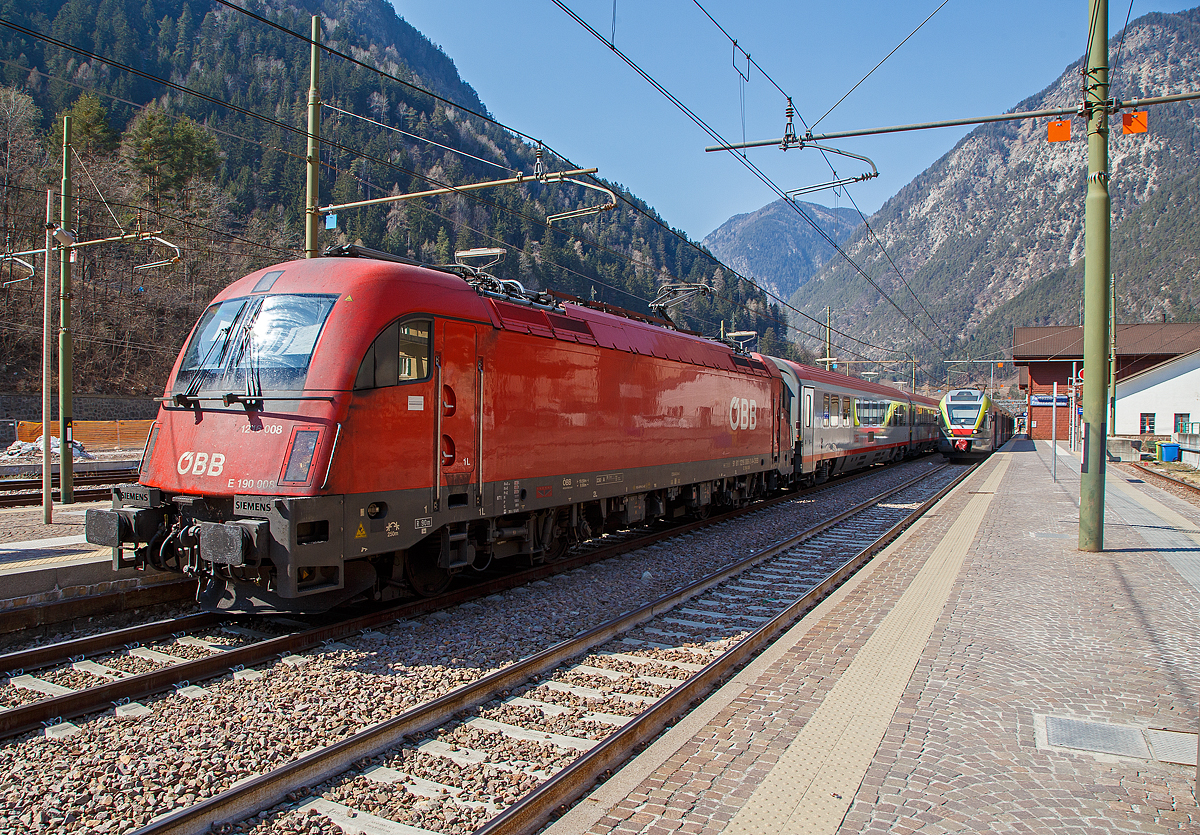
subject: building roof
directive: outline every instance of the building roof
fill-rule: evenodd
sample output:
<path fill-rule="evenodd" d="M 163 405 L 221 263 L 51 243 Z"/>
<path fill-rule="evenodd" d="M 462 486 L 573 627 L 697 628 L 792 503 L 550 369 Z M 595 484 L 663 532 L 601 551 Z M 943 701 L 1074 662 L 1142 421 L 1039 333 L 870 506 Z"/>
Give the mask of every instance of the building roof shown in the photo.
<path fill-rule="evenodd" d="M 1189 357 L 1200 353 L 1200 349 L 1169 358 L 1118 381 L 1118 386 L 1130 381 L 1135 380 L 1142 376 L 1157 372 L 1169 365 L 1180 362 Z"/>
<path fill-rule="evenodd" d="M 1151 324 L 1116 324 L 1116 352 L 1118 356 L 1155 356 L 1172 357 L 1200 350 L 1200 323 L 1155 323 Z M 1013 331 L 1013 362 L 1044 360 L 1070 360 L 1083 358 L 1083 326 L 1046 326 L 1042 327 L 1015 327 Z"/>

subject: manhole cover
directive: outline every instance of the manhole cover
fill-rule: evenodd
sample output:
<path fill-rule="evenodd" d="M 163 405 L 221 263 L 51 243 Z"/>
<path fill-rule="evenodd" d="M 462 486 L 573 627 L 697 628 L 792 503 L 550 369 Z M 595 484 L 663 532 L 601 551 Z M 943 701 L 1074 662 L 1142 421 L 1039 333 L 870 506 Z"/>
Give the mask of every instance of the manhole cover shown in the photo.
<path fill-rule="evenodd" d="M 1187 765 L 1197 765 L 1197 735 L 1192 733 L 1158 730 L 1148 730 L 1144 732 L 1148 738 L 1155 759 L 1164 762 Z"/>
<path fill-rule="evenodd" d="M 1057 717 L 1046 717 L 1047 739 L 1050 745 L 1144 759 L 1150 759 L 1150 752 L 1141 731 L 1135 728 Z"/>

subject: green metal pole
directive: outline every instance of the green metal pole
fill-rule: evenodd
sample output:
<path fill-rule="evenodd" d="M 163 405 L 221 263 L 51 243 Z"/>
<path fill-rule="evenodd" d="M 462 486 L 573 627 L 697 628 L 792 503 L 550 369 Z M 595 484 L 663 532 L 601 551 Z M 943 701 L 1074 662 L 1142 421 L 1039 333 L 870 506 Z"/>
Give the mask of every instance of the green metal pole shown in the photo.
<path fill-rule="evenodd" d="M 60 296 L 61 314 L 59 340 L 59 398 L 60 480 L 61 504 L 73 504 L 73 450 L 71 445 L 73 414 L 72 402 L 73 352 L 71 328 L 71 301 L 72 278 L 71 263 L 72 247 L 63 246 L 60 255 Z M 63 119 L 63 174 L 61 184 L 60 226 L 66 230 L 71 229 L 72 194 L 71 183 L 71 151 L 72 117 L 68 115 Z"/>
<path fill-rule="evenodd" d="M 319 82 L 320 36 L 321 28 L 319 16 L 313 14 L 311 23 L 310 85 L 308 99 L 308 138 L 306 158 L 307 178 L 306 191 L 305 246 L 305 258 L 314 258 L 318 255 L 319 188 L 320 107 Z"/>
<path fill-rule="evenodd" d="M 51 456 L 52 390 L 53 277 L 53 242 L 52 231 L 54 227 L 53 206 L 53 186 L 47 188 L 47 198 L 45 240 L 45 255 L 42 378 L 42 443 L 43 465 L 42 477 L 43 523 L 48 525 L 53 523 L 52 468 Z"/>
<path fill-rule="evenodd" d="M 1116 423 L 1116 385 L 1117 363 L 1116 338 L 1116 308 L 1115 275 L 1110 277 L 1110 328 L 1109 351 L 1109 424 L 1107 434 L 1111 437 L 1115 435 Z"/>
<path fill-rule="evenodd" d="M 1108 188 L 1108 116 L 1106 108 L 1108 93 L 1108 0 L 1089 0 L 1090 39 L 1085 79 L 1085 105 L 1087 109 L 1088 163 L 1088 182 L 1085 203 L 1084 384 L 1083 401 L 1084 441 L 1080 491 L 1080 514 L 1078 546 L 1081 551 L 1096 552 L 1103 550 L 1106 451 L 1109 370 L 1107 366 L 1109 345 L 1110 203 Z"/>

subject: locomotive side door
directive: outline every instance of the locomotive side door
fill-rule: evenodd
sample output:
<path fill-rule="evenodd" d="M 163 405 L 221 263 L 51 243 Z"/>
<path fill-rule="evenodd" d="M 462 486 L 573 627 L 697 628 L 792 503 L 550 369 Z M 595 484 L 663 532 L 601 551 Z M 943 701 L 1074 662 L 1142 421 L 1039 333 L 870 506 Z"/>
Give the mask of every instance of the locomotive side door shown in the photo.
<path fill-rule="evenodd" d="M 798 424 L 797 453 L 801 460 L 798 462 L 800 471 L 805 474 L 813 472 L 815 466 L 815 462 L 812 457 L 814 452 L 814 388 L 805 385 L 802 390 L 802 402 L 800 420 Z"/>
<path fill-rule="evenodd" d="M 479 413 L 479 384 L 480 374 L 477 363 L 476 330 L 474 325 L 457 321 L 437 320 L 435 341 L 436 371 L 438 379 L 438 424 L 437 461 L 446 484 L 451 487 L 469 485 L 478 465 Z M 451 490 L 453 507 L 453 495 L 464 491 Z"/>

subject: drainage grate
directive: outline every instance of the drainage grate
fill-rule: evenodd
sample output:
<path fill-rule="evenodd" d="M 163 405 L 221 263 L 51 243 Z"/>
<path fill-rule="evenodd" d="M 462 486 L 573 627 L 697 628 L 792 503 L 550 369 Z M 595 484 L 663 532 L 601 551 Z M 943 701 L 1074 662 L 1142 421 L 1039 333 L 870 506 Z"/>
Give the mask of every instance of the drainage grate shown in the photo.
<path fill-rule="evenodd" d="M 1086 750 L 1142 759 L 1150 759 L 1151 755 L 1141 731 L 1137 728 L 1055 717 L 1046 717 L 1047 741 L 1053 746 Z"/>
<path fill-rule="evenodd" d="M 1145 731 L 1149 741 L 1154 757 L 1157 761 L 1193 766 L 1197 764 L 1197 735 L 1190 733 L 1150 729 Z"/>

